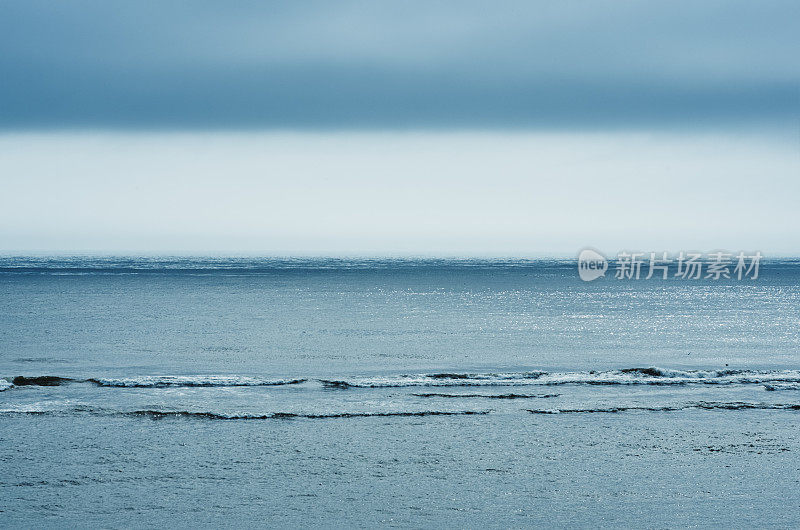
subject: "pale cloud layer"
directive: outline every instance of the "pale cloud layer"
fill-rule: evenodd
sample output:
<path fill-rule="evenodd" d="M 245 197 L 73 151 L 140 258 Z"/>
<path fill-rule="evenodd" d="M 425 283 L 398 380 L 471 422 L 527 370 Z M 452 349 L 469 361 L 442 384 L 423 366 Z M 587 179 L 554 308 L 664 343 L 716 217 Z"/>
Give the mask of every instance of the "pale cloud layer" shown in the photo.
<path fill-rule="evenodd" d="M 260 254 L 365 254 L 510 255 L 573 254 L 588 244 L 609 252 L 625 248 L 646 250 L 723 249 L 791 253 L 800 252 L 800 213 L 796 199 L 800 194 L 800 159 L 795 138 L 755 135 L 640 133 L 276 133 L 164 133 L 8 134 L 0 136 L 0 171 L 5 192 L 0 196 L 0 249 L 4 252 L 242 252 Z"/>

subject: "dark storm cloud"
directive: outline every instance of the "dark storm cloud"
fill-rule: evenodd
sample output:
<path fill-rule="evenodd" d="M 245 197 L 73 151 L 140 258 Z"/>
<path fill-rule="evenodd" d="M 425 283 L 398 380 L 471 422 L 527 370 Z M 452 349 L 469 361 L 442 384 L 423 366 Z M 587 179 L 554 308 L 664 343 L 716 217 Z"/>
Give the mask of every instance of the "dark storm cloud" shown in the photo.
<path fill-rule="evenodd" d="M 189 128 L 334 127 L 562 127 L 750 123 L 785 123 L 798 119 L 800 75 L 796 53 L 800 44 L 800 3 L 795 1 L 543 2 L 323 1 L 251 2 L 51 1 L 8 0 L 0 4 L 0 126 L 6 130 L 45 127 Z"/>

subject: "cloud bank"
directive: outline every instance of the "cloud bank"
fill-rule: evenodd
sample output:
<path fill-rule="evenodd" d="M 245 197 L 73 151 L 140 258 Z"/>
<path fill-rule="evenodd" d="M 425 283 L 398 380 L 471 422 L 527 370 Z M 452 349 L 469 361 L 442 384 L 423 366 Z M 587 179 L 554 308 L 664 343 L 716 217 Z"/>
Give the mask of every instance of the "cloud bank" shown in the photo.
<path fill-rule="evenodd" d="M 490 128 L 729 127 L 739 124 L 785 125 L 795 123 L 800 113 L 800 74 L 795 56 L 800 45 L 800 3 L 788 0 L 576 2 L 514 1 L 295 1 L 289 2 L 133 1 L 77 0 L 69 2 L 10 0 L 0 4 L 0 101 L 0 129 L 12 130 L 51 128 L 237 129 L 270 128 Z"/>

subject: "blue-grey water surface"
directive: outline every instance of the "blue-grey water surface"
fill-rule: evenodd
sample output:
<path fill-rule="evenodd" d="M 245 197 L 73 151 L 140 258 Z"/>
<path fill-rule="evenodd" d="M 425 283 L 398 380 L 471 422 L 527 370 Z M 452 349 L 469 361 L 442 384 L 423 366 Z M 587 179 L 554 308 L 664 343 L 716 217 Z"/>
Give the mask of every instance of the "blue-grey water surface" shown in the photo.
<path fill-rule="evenodd" d="M 574 260 L 468 260 L 141 258 L 0 258 L 0 526 L 268 525 L 343 526 L 709 526 L 800 526 L 800 262 L 789 260 L 764 262 L 758 280 L 615 280 L 612 273 L 591 283 L 579 280 Z"/>

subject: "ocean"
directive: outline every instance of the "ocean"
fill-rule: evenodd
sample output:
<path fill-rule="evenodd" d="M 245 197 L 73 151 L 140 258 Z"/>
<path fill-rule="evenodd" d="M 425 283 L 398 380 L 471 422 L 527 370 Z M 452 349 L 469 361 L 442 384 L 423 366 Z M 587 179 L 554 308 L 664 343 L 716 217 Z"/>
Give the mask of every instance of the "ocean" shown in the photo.
<path fill-rule="evenodd" d="M 126 258 L 86 257 L 0 257 L 0 527 L 228 526 L 395 527 L 556 527 L 800 526 L 800 260 L 764 260 L 758 279 L 615 279 L 612 273 L 591 283 L 579 279 L 575 259 Z"/>

